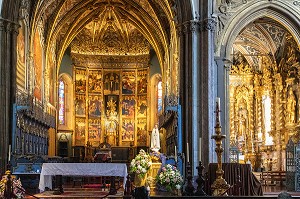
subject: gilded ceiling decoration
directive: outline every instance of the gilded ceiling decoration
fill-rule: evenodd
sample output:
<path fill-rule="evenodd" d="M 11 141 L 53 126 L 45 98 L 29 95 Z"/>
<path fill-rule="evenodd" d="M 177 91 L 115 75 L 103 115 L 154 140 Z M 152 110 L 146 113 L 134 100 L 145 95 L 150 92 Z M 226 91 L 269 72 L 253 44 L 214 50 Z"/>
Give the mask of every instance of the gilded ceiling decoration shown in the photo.
<path fill-rule="evenodd" d="M 120 54 L 130 53 L 133 54 L 142 54 L 148 51 L 147 49 L 150 44 L 156 52 L 160 62 L 163 63 L 163 59 L 168 50 L 170 39 L 170 32 L 172 28 L 175 32 L 174 15 L 170 6 L 174 4 L 173 0 L 88 0 L 84 1 L 78 0 L 41 0 L 36 3 L 36 11 L 34 17 L 34 24 L 40 23 L 45 24 L 44 36 L 46 41 L 46 50 L 48 54 L 51 43 L 55 43 L 56 51 L 57 63 L 59 63 L 67 47 L 74 41 L 72 44 L 75 50 L 76 43 L 86 37 L 89 30 L 92 37 L 85 41 L 88 45 L 92 41 L 105 46 L 103 46 L 92 53 L 101 54 L 105 53 Z M 139 49 L 135 49 L 135 42 L 129 41 L 133 27 L 137 30 L 132 32 L 138 32 L 148 41 L 147 45 L 138 35 L 137 39 L 145 45 Z M 76 46 L 76 50 L 84 53 L 88 53 L 95 48 L 95 44 L 85 49 L 78 49 Z M 110 47 L 114 44 L 123 49 L 118 52 Z"/>

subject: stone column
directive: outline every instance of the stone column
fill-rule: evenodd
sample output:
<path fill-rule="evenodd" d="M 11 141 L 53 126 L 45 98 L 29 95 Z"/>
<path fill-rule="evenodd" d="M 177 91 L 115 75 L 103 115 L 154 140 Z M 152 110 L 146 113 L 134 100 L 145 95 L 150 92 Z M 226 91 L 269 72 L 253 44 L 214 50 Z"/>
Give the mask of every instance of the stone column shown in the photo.
<path fill-rule="evenodd" d="M 199 29 L 199 25 L 198 21 L 191 21 L 187 21 L 180 25 L 178 29 L 179 30 L 180 44 L 180 72 L 181 80 L 180 84 L 181 89 L 180 91 L 182 110 L 182 125 L 183 143 L 189 143 L 189 149 L 190 153 L 189 155 L 189 159 L 192 165 L 196 161 L 198 165 L 198 152 L 199 128 L 200 130 L 199 123 L 199 99 L 200 101 L 199 92 L 199 84 L 198 80 L 199 74 L 199 69 L 197 55 L 199 53 L 198 48 Z M 183 150 L 186 155 L 186 146 L 183 146 Z M 196 169 L 196 164 L 191 167 Z"/>
<path fill-rule="evenodd" d="M 12 106 L 15 100 L 15 85 L 16 63 L 16 40 L 18 28 L 18 24 L 6 19 L 0 18 L 0 44 L 1 48 L 0 53 L 0 87 L 0 96 L 1 94 L 0 103 L 0 139 L 0 168 L 2 172 L 6 167 L 8 155 L 8 147 L 12 142 L 12 134 L 11 130 L 12 124 Z"/>
<path fill-rule="evenodd" d="M 199 62 L 198 66 L 200 75 L 198 76 L 199 96 L 199 123 L 199 130 L 202 135 L 202 154 L 206 154 L 202 158 L 203 165 L 207 168 L 208 164 L 216 157 L 214 144 L 215 144 L 213 140 L 211 140 L 211 136 L 215 134 L 215 115 L 214 111 L 216 106 L 215 100 L 217 96 L 218 85 L 219 76 L 218 78 L 217 73 L 218 69 L 214 61 L 214 33 L 216 25 L 215 19 L 211 17 L 213 8 L 212 9 L 213 1 L 211 0 L 205 1 L 199 1 L 199 16 L 201 25 L 199 43 L 198 42 L 199 48 Z M 221 95 L 221 109 L 223 112 L 224 104 L 224 99 Z M 221 114 L 221 124 L 223 124 L 224 116 L 222 111 Z M 224 79 L 223 78 L 219 84 L 223 85 Z M 222 127 L 222 134 L 224 134 L 224 131 Z M 225 65 L 222 65 L 223 70 Z"/>

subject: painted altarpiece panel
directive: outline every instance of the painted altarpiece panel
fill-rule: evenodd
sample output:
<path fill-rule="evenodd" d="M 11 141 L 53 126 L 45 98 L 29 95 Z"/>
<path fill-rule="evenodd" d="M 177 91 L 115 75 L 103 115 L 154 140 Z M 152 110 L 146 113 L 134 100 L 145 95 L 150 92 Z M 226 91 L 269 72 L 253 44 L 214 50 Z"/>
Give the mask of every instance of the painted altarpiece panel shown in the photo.
<path fill-rule="evenodd" d="M 134 132 L 135 126 L 134 119 L 128 119 L 122 118 L 122 133 L 121 131 L 122 137 L 122 141 L 134 141 Z"/>
<path fill-rule="evenodd" d="M 120 85 L 120 79 L 119 74 L 118 74 L 115 72 L 109 72 L 104 75 L 103 86 L 105 96 L 106 95 L 115 94 L 115 95 L 119 95 Z"/>
<path fill-rule="evenodd" d="M 100 144 L 101 132 L 101 120 L 99 119 L 91 119 L 87 120 L 89 121 L 89 128 L 88 139 L 93 146 L 98 146 Z"/>
<path fill-rule="evenodd" d="M 75 125 L 75 145 L 78 146 L 84 146 L 85 144 L 85 131 L 86 125 L 85 118 L 76 118 Z"/>
<path fill-rule="evenodd" d="M 135 71 L 123 71 L 122 76 L 122 94 L 135 94 L 136 84 L 136 82 Z"/>
<path fill-rule="evenodd" d="M 134 118 L 135 112 L 135 97 L 131 96 L 123 96 L 122 105 L 122 116 Z"/>
<path fill-rule="evenodd" d="M 146 146 L 147 144 L 147 118 L 138 118 L 137 121 L 137 145 L 140 146 Z"/>
<path fill-rule="evenodd" d="M 86 90 L 86 70 L 84 69 L 77 69 L 76 67 L 75 80 L 75 91 L 76 93 L 80 93 L 85 94 Z"/>
<path fill-rule="evenodd" d="M 88 105 L 89 113 L 89 117 L 100 117 L 101 115 L 101 104 L 102 106 L 101 96 L 95 95 L 90 95 L 89 98 L 89 107 Z"/>
<path fill-rule="evenodd" d="M 147 90 L 148 78 L 148 69 L 146 70 L 140 70 L 136 73 L 138 73 L 137 78 L 137 94 L 147 94 Z"/>
<path fill-rule="evenodd" d="M 100 70 L 90 70 L 89 73 L 88 86 L 89 90 L 88 88 L 89 93 L 94 93 L 101 94 L 102 92 L 102 74 Z"/>
<path fill-rule="evenodd" d="M 137 117 L 146 117 L 147 115 L 147 96 L 145 95 L 140 95 L 142 96 L 138 96 L 137 111 Z"/>
<path fill-rule="evenodd" d="M 75 111 L 76 117 L 79 116 L 81 117 L 85 117 L 86 109 L 86 99 L 85 95 L 76 95 L 75 98 Z"/>

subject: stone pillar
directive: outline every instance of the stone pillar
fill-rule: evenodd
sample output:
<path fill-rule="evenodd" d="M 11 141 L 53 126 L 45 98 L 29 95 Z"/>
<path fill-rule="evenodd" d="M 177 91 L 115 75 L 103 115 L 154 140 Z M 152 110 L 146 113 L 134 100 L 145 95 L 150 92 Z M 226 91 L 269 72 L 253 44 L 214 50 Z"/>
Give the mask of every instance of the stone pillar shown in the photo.
<path fill-rule="evenodd" d="M 6 19 L 0 18 L 0 44 L 1 48 L 0 53 L 0 80 L 0 96 L 1 94 L 0 103 L 0 139 L 0 170 L 4 171 L 7 163 L 8 153 L 8 147 L 12 140 L 12 134 L 11 130 L 12 124 L 12 105 L 15 100 L 15 85 L 16 63 L 16 40 L 18 28 L 18 24 Z"/>
<path fill-rule="evenodd" d="M 198 162 L 198 150 L 199 130 L 200 129 L 199 124 L 200 119 L 199 112 L 199 84 L 198 80 L 199 74 L 199 69 L 197 55 L 199 53 L 198 49 L 199 29 L 199 25 L 198 21 L 186 21 L 179 26 L 180 48 L 180 70 L 181 80 L 180 85 L 182 112 L 182 134 L 184 135 L 182 143 L 189 143 L 189 152 L 190 150 L 189 159 L 192 165 L 194 161 Z M 183 150 L 186 155 L 186 146 L 183 146 Z M 193 167 L 197 167 L 194 164 Z"/>
<path fill-rule="evenodd" d="M 208 165 L 213 159 L 216 155 L 214 151 L 214 142 L 210 137 L 215 134 L 215 115 L 214 111 L 216 106 L 215 100 L 217 96 L 218 84 L 217 70 L 214 60 L 214 33 L 216 25 L 215 19 L 211 17 L 213 13 L 212 12 L 213 0 L 208 0 L 206 1 L 199 1 L 199 15 L 201 27 L 200 30 L 199 47 L 199 62 L 198 66 L 200 75 L 198 76 L 199 102 L 199 130 L 202 136 L 202 154 L 206 154 L 202 156 L 202 162 L 204 167 L 208 168 Z M 222 112 L 224 107 L 224 98 L 221 97 L 221 106 Z M 221 120 L 224 120 L 224 116 L 221 111 Z M 224 79 L 223 78 L 220 83 L 222 86 Z M 224 134 L 224 131 L 222 127 L 222 134 Z M 223 121 L 220 122 L 223 124 Z M 195 161 L 195 165 L 197 165 Z"/>

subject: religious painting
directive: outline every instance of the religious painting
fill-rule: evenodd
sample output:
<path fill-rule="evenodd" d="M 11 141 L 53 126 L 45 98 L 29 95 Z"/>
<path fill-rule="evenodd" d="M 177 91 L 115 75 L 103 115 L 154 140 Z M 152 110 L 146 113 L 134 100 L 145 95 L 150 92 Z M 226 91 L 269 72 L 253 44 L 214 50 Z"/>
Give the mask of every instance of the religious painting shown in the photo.
<path fill-rule="evenodd" d="M 110 94 L 114 94 L 118 95 L 119 94 L 120 86 L 120 79 L 119 74 L 112 72 L 108 73 L 107 72 L 104 76 L 103 85 L 104 93 L 105 95 Z"/>
<path fill-rule="evenodd" d="M 127 119 L 123 118 L 122 121 L 122 141 L 134 141 L 134 119 Z"/>
<path fill-rule="evenodd" d="M 92 117 L 100 117 L 101 115 L 101 104 L 100 97 L 102 96 L 94 95 L 96 96 L 92 95 L 94 96 L 89 96 L 89 116 Z"/>
<path fill-rule="evenodd" d="M 43 57 L 43 49 L 42 49 L 40 36 L 38 32 L 38 30 L 36 30 L 34 38 L 34 78 L 35 76 L 34 85 L 34 95 L 37 99 L 41 100 L 42 94 L 42 81 L 43 61 L 42 63 Z"/>
<path fill-rule="evenodd" d="M 136 81 L 135 72 L 136 71 L 124 71 L 122 75 L 122 94 L 135 94 Z"/>
<path fill-rule="evenodd" d="M 140 70 L 139 72 L 138 70 L 137 83 L 137 94 L 147 94 L 147 87 L 148 79 L 147 81 L 148 77 L 148 70 Z"/>
<path fill-rule="evenodd" d="M 137 109 L 137 117 L 146 117 L 147 115 L 147 96 L 145 95 L 141 95 L 143 96 L 138 96 Z"/>
<path fill-rule="evenodd" d="M 135 113 L 135 100 L 133 96 L 123 96 L 122 105 L 122 116 L 133 117 L 134 117 Z"/>
<path fill-rule="evenodd" d="M 52 105 L 54 105 L 54 78 L 55 80 L 54 73 L 54 69 L 55 69 L 53 57 L 50 55 L 48 64 L 49 74 L 49 103 Z"/>
<path fill-rule="evenodd" d="M 106 95 L 105 98 L 105 112 L 107 117 L 117 116 L 118 115 L 119 105 L 119 96 L 117 95 Z"/>
<path fill-rule="evenodd" d="M 25 35 L 24 25 L 25 24 L 21 23 L 21 27 L 19 29 L 19 33 L 17 37 L 17 62 L 16 81 L 17 85 L 24 89 L 25 89 L 25 52 L 25 39 L 24 35 Z"/>
<path fill-rule="evenodd" d="M 90 94 L 91 93 L 97 93 L 101 94 L 102 88 L 102 75 L 100 70 L 90 70 L 89 73 L 88 86 Z"/>
<path fill-rule="evenodd" d="M 137 120 L 137 145 L 142 146 L 148 145 L 147 144 L 147 134 L 148 136 L 147 129 L 147 119 L 145 118 L 141 118 Z"/>
<path fill-rule="evenodd" d="M 75 98 L 75 112 L 76 116 L 85 116 L 86 106 L 86 102 L 85 95 L 76 95 Z"/>
<path fill-rule="evenodd" d="M 90 119 L 88 120 L 89 122 L 89 126 L 88 139 L 92 144 L 94 146 L 98 146 L 100 144 L 101 132 L 101 120 L 99 119 Z"/>
<path fill-rule="evenodd" d="M 84 69 L 80 69 L 76 68 L 75 73 L 75 92 L 78 93 L 85 93 L 86 91 L 86 70 Z"/>
<path fill-rule="evenodd" d="M 85 120 L 84 118 L 76 118 L 75 123 L 75 145 L 80 146 L 84 146 L 85 144 L 85 129 L 86 125 Z"/>

